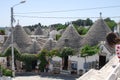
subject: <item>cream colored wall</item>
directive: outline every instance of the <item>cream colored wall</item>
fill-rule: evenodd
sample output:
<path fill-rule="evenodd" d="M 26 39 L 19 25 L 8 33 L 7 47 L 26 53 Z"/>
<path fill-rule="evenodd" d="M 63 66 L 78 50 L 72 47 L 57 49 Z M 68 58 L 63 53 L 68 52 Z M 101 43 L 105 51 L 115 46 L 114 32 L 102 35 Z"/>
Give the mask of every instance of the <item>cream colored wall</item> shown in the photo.
<path fill-rule="evenodd" d="M 61 65 L 60 70 L 62 70 L 62 58 L 58 57 L 59 56 L 54 56 L 52 59 L 52 61 L 56 61 L 60 62 Z M 53 64 L 49 64 L 49 68 L 51 72 L 53 69 Z"/>
<path fill-rule="evenodd" d="M 114 53 L 110 53 L 106 48 L 104 45 L 102 45 L 100 46 L 104 48 L 101 48 L 104 50 L 100 51 L 106 56 L 106 61 L 108 61 L 114 57 L 112 56 L 116 55 Z M 106 53 L 106 54 L 105 55 L 105 53 Z"/>
<path fill-rule="evenodd" d="M 80 69 L 84 70 L 85 73 L 84 65 L 85 61 L 85 58 L 76 56 L 72 56 L 68 58 L 70 59 L 68 60 L 73 61 L 77 61 L 78 65 L 77 66 L 77 71 L 79 75 L 79 71 Z M 86 62 L 88 62 L 97 61 L 95 60 L 99 61 L 99 55 L 97 54 L 95 55 L 86 57 Z"/>
<path fill-rule="evenodd" d="M 69 61 L 76 61 L 77 63 L 77 72 L 79 75 L 79 71 L 80 69 L 84 70 L 85 73 L 84 65 L 85 61 L 85 58 L 77 56 L 69 56 Z M 99 59 L 99 58 L 98 54 L 95 55 L 86 57 L 86 62 L 98 61 Z M 61 63 L 61 66 L 62 64 L 62 59 L 61 58 L 56 56 L 57 57 L 53 57 L 52 59 L 53 61 L 57 61 Z M 50 70 L 53 70 L 52 64 L 49 65 Z M 62 71 L 62 66 L 61 67 L 60 71 L 61 69 Z"/>
<path fill-rule="evenodd" d="M 114 56 L 106 65 L 99 70 L 96 70 L 92 69 L 83 75 L 79 78 L 76 80 L 118 80 L 120 75 L 120 67 L 119 58 L 118 60 L 117 56 Z"/>
<path fill-rule="evenodd" d="M 0 43 L 3 43 L 4 41 L 4 35 L 0 35 Z"/>
<path fill-rule="evenodd" d="M 0 57 L 0 65 L 4 66 L 5 68 L 7 64 L 7 60 L 6 57 Z"/>

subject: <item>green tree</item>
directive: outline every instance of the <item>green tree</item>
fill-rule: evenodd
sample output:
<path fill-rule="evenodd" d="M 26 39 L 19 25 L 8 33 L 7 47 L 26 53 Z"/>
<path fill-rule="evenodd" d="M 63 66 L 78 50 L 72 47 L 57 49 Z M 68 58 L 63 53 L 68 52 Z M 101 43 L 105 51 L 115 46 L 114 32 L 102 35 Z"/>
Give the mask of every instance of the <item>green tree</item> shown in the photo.
<path fill-rule="evenodd" d="M 48 57 L 52 58 L 54 56 L 60 56 L 60 54 L 58 50 L 56 49 L 52 49 L 54 50 L 49 51 L 47 55 Z"/>
<path fill-rule="evenodd" d="M 61 57 L 70 56 L 68 55 L 73 55 L 74 53 L 74 49 L 73 49 L 69 47 L 64 47 L 61 51 Z"/>
<path fill-rule="evenodd" d="M 83 46 L 80 50 L 81 57 L 91 56 L 95 54 L 99 51 L 99 47 L 98 46 L 94 46 L 87 45 Z"/>
<path fill-rule="evenodd" d="M 84 35 L 88 32 L 89 28 L 82 27 L 78 27 L 76 28 L 77 32 L 81 35 Z"/>
<path fill-rule="evenodd" d="M 5 35 L 5 30 L 0 30 L 0 35 Z"/>
<path fill-rule="evenodd" d="M 79 19 L 75 21 L 72 21 L 73 24 L 77 26 L 91 26 L 93 23 L 93 21 L 88 18 L 85 20 Z"/>
<path fill-rule="evenodd" d="M 47 53 L 48 55 L 48 51 L 47 50 L 43 50 L 38 54 L 38 58 L 40 61 L 39 67 L 42 73 L 43 71 L 44 73 L 44 70 L 46 66 L 48 63 L 47 59 L 46 58 Z"/>
<path fill-rule="evenodd" d="M 30 54 L 26 53 L 20 54 L 18 50 L 15 48 L 14 49 L 14 54 L 15 62 L 17 60 L 22 61 L 25 65 L 24 64 L 24 69 L 26 69 L 26 71 L 31 71 L 32 69 L 32 62 L 37 60 L 38 59 L 37 54 Z M 4 54 L 4 56 L 7 56 L 8 58 L 11 57 L 11 48 L 10 48 L 6 49 L 6 50 Z"/>
<path fill-rule="evenodd" d="M 21 54 L 21 56 L 19 60 L 23 62 L 24 63 L 24 67 L 23 65 L 24 69 L 26 69 L 26 71 L 32 71 L 32 64 L 35 60 L 36 62 L 38 58 L 37 55 L 38 54 L 34 54 L 24 53 L 25 54 Z M 34 66 L 35 66 L 35 65 L 34 64 Z"/>
<path fill-rule="evenodd" d="M 56 40 L 58 41 L 60 39 L 61 35 L 60 34 L 56 34 Z"/>
<path fill-rule="evenodd" d="M 91 19 L 87 18 L 85 24 L 86 22 L 86 26 L 90 26 L 93 25 L 93 21 Z"/>
<path fill-rule="evenodd" d="M 64 63 L 63 68 L 65 70 L 67 70 L 68 66 L 68 56 L 69 56 L 74 54 L 74 50 L 72 48 L 68 47 L 64 47 L 61 52 L 61 56 Z"/>
<path fill-rule="evenodd" d="M 80 54 L 82 58 L 83 56 L 85 60 L 85 65 L 86 63 L 86 58 L 87 56 L 91 56 L 95 54 L 99 51 L 99 47 L 98 46 L 94 46 L 87 45 L 83 46 L 80 50 Z"/>
<path fill-rule="evenodd" d="M 54 24 L 50 26 L 53 27 L 55 27 L 57 31 L 61 29 L 65 29 L 67 26 L 59 23 L 58 24 Z"/>
<path fill-rule="evenodd" d="M 14 49 L 14 53 L 15 59 L 20 59 L 21 54 L 20 53 L 15 47 Z M 11 56 L 12 54 L 11 55 L 12 50 L 11 52 L 11 47 L 10 47 L 6 49 L 3 55 L 4 56 Z"/>
<path fill-rule="evenodd" d="M 1 65 L 0 64 L 0 68 L 1 72 L 0 70 L 1 74 L 2 75 L 7 76 L 11 76 L 12 78 L 12 70 L 6 68 Z"/>
<path fill-rule="evenodd" d="M 117 27 L 117 23 L 113 20 L 112 21 L 109 17 L 105 19 L 104 20 L 110 28 L 112 31 L 116 25 Z"/>

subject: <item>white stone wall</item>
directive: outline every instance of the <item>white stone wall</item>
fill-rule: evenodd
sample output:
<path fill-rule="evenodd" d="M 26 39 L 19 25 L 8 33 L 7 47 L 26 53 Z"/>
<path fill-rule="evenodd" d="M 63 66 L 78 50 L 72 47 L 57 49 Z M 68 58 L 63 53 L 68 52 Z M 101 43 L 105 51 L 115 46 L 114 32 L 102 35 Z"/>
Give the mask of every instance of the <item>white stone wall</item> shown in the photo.
<path fill-rule="evenodd" d="M 0 57 L 0 65 L 4 66 L 5 68 L 7 64 L 7 60 L 6 57 Z"/>
<path fill-rule="evenodd" d="M 61 65 L 60 70 L 62 70 L 62 58 L 58 57 L 59 56 L 54 56 L 52 59 L 52 61 L 55 61 L 60 62 Z M 50 73 L 51 71 L 52 73 L 53 68 L 53 64 L 49 64 Z"/>
<path fill-rule="evenodd" d="M 70 56 L 69 59 L 71 61 L 77 61 L 78 65 L 77 63 L 77 72 L 79 75 L 79 71 L 80 69 L 84 70 L 85 73 L 84 65 L 85 61 L 85 58 L 76 56 Z M 99 57 L 97 53 L 96 55 L 86 57 L 86 62 L 99 61 Z"/>
<path fill-rule="evenodd" d="M 120 73 L 120 64 L 118 59 L 117 56 L 114 56 L 106 65 L 99 70 L 96 70 L 92 69 L 76 80 L 115 80 L 119 79 Z"/>
<path fill-rule="evenodd" d="M 85 58 L 78 56 L 69 56 L 69 61 L 76 61 L 77 63 L 77 74 L 79 74 L 79 70 L 81 70 L 81 69 L 85 72 L 84 66 L 85 60 Z M 99 57 L 97 53 L 96 55 L 86 57 L 86 62 L 88 62 L 99 61 Z M 61 65 L 62 65 L 62 60 L 62 58 L 55 56 L 57 57 L 53 57 L 52 59 L 53 61 L 57 61 L 61 63 Z M 51 63 L 49 66 L 50 70 L 53 70 L 53 65 Z M 60 71 L 61 69 L 62 71 L 62 66 L 61 66 Z"/>
<path fill-rule="evenodd" d="M 3 43 L 4 41 L 4 35 L 0 35 L 0 43 Z"/>
<path fill-rule="evenodd" d="M 104 53 L 102 55 L 106 56 L 106 61 L 109 61 L 111 58 L 112 60 L 112 58 L 115 54 L 114 53 L 110 53 L 103 44 L 102 46 L 101 44 L 100 48 L 102 48 L 101 53 Z"/>

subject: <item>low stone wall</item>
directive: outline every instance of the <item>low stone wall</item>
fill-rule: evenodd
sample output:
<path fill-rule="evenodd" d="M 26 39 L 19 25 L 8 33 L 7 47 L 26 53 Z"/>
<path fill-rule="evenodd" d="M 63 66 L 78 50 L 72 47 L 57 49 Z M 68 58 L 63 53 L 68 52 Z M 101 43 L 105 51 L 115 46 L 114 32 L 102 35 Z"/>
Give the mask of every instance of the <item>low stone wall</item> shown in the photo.
<path fill-rule="evenodd" d="M 120 64 L 118 59 L 117 56 L 114 56 L 104 67 L 99 70 L 92 69 L 90 70 L 82 76 L 76 80 L 117 80 L 120 75 Z"/>

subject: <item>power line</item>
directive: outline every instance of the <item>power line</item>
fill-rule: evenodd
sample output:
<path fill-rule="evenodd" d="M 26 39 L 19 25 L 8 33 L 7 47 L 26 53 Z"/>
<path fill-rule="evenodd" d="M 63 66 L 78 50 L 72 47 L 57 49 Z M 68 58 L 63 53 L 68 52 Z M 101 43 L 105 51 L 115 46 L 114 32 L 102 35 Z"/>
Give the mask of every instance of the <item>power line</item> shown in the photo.
<path fill-rule="evenodd" d="M 34 16 L 30 16 L 20 15 L 16 15 L 14 16 L 20 17 L 33 18 L 50 18 L 61 19 L 65 19 L 72 18 L 70 19 L 79 18 L 89 18 L 87 17 L 55 17 L 57 16 L 51 17 L 46 17 Z M 100 18 L 98 17 L 89 17 L 92 18 Z"/>
<path fill-rule="evenodd" d="M 53 16 L 55 17 L 44 17 L 36 16 L 32 16 L 20 15 L 16 15 L 14 16 L 18 17 L 31 18 L 49 18 L 62 19 L 70 19 L 83 18 L 101 18 L 99 17 L 59 17 Z M 112 17 L 108 17 L 111 18 L 120 18 L 120 16 L 110 16 Z M 101 17 L 104 18 L 109 18 L 107 17 Z"/>
<path fill-rule="evenodd" d="M 67 10 L 62 10 L 52 11 L 40 12 L 32 12 L 20 13 L 14 13 L 17 14 L 33 14 L 46 13 L 54 13 L 63 12 L 67 12 L 80 11 L 90 10 L 99 9 L 111 8 L 115 8 L 120 7 L 120 5 L 115 5 L 117 6 L 112 6 L 100 7 L 88 8 L 75 9 Z"/>

